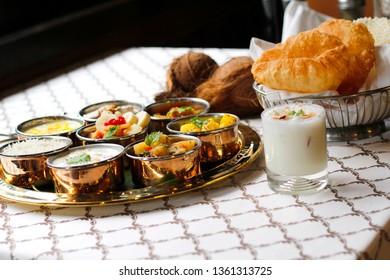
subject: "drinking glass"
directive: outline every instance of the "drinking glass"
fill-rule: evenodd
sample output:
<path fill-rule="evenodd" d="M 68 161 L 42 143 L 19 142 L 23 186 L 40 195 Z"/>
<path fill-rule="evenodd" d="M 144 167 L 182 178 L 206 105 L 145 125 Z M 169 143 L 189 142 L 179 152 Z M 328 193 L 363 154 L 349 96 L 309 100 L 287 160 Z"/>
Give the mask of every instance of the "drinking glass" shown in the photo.
<path fill-rule="evenodd" d="M 269 187 L 276 192 L 290 194 L 298 194 L 318 191 L 324 188 L 328 182 L 327 155 L 326 128 L 325 111 L 323 107 L 312 104 L 295 103 L 276 106 L 264 110 L 261 115 L 263 127 L 263 137 L 265 158 L 267 177 Z"/>

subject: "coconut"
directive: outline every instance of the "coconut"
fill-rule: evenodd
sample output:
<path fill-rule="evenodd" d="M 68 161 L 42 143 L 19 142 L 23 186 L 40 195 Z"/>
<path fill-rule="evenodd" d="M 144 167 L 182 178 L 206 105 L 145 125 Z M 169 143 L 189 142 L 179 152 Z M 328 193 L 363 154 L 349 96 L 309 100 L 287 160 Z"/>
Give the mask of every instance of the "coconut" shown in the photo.
<path fill-rule="evenodd" d="M 218 64 L 209 56 L 203 53 L 199 53 L 191 51 L 173 60 L 167 72 L 166 85 L 165 91 L 160 93 L 155 96 L 156 101 L 169 98 L 194 96 L 194 92 L 195 88 L 208 79 L 213 71 L 218 67 Z"/>
<path fill-rule="evenodd" d="M 207 100 L 210 104 L 210 112 L 220 112 L 231 113 L 240 116 L 247 116 L 255 114 L 259 114 L 263 110 L 252 87 L 254 81 L 251 71 L 253 60 L 248 56 L 240 56 L 231 59 L 216 69 L 207 81 L 198 86 L 195 90 L 195 96 Z"/>

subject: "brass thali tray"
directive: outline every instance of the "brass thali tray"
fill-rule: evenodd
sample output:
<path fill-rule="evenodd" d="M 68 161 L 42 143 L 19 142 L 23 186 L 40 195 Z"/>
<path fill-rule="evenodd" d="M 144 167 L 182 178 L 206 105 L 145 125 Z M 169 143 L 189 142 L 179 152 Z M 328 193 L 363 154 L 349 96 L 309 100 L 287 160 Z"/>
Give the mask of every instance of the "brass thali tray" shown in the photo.
<path fill-rule="evenodd" d="M 239 124 L 239 131 L 241 147 L 238 153 L 231 158 L 215 166 L 203 167 L 201 174 L 184 182 L 178 182 L 173 180 L 163 186 L 138 188 L 132 184 L 131 180 L 127 182 L 124 190 L 103 194 L 82 194 L 76 195 L 56 193 L 52 190 L 36 190 L 22 188 L 11 185 L 0 179 L 0 198 L 11 201 L 27 204 L 49 206 L 83 207 L 90 206 L 101 206 L 132 203 L 150 200 L 180 194 L 205 187 L 222 180 L 236 173 L 254 161 L 261 153 L 263 146 L 259 134 L 247 125 Z"/>

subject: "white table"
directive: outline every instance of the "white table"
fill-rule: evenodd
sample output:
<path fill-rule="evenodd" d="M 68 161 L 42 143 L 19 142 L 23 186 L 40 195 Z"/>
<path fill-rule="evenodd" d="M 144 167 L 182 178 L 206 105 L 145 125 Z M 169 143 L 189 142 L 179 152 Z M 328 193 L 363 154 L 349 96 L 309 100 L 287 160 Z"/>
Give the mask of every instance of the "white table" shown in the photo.
<path fill-rule="evenodd" d="M 85 259 L 89 260 L 110 259 L 156 259 L 330 259 L 390 259 L 390 133 L 388 129 L 382 136 L 348 143 L 344 142 L 328 143 L 330 186 L 325 190 L 314 195 L 290 196 L 275 194 L 268 188 L 264 168 L 263 153 L 256 161 L 233 176 L 202 189 L 162 199 L 104 207 L 51 207 L 23 204 L 0 199 L 0 259 L 26 260 L 31 259 Z M 166 71 L 173 59 L 190 50 L 182 48 L 132 48 L 56 77 L 0 100 L 0 133 L 12 133 L 17 124 L 29 118 L 66 113 L 73 115 L 86 105 L 100 101 L 115 99 L 125 99 L 146 104 L 153 102 L 155 93 L 163 91 Z M 245 49 L 192 49 L 207 53 L 220 64 L 232 57 L 249 54 Z M 259 116 L 243 119 L 243 123 L 253 128 L 261 134 L 261 122 Z"/>

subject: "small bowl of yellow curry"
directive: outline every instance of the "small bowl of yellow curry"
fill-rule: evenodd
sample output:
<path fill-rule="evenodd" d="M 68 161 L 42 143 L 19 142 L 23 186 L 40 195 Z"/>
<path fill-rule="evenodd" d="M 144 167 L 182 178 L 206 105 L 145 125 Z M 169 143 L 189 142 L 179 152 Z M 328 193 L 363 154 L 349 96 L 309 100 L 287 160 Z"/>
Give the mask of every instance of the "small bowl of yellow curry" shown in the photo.
<path fill-rule="evenodd" d="M 67 137 L 72 139 L 74 144 L 77 142 L 77 137 L 76 139 L 75 132 L 81 127 L 85 125 L 85 121 L 79 118 L 75 118 L 67 116 L 46 116 L 28 120 L 21 123 L 16 127 L 16 132 L 19 139 L 24 139 L 30 137 L 55 136 L 62 136 Z"/>
<path fill-rule="evenodd" d="M 201 161 L 205 163 L 210 162 L 214 163 L 228 159 L 235 155 L 240 150 L 240 143 L 238 127 L 240 120 L 238 116 L 226 113 L 208 113 L 203 115 L 191 116 L 171 121 L 167 126 L 168 132 L 172 134 L 180 134 L 197 137 L 202 141 L 201 154 Z"/>

